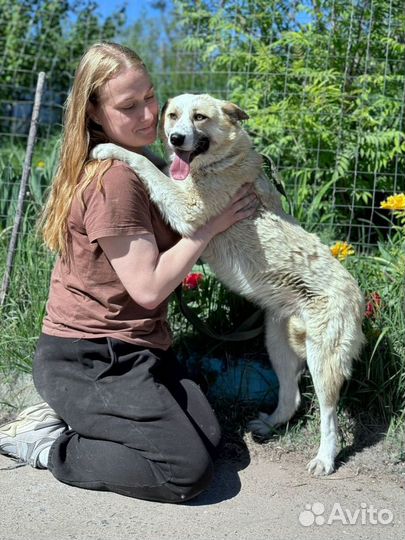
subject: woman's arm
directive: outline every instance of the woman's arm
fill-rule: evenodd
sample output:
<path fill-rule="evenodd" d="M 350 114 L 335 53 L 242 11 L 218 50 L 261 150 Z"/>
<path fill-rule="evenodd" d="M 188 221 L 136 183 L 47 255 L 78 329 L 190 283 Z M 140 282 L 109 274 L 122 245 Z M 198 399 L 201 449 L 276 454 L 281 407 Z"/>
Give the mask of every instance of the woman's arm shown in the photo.
<path fill-rule="evenodd" d="M 154 236 L 150 234 L 98 238 L 99 243 L 128 293 L 138 304 L 150 310 L 155 308 L 168 297 L 181 282 L 196 262 L 212 238 L 217 234 L 225 230 L 238 221 L 254 215 L 257 205 L 257 199 L 252 191 L 253 187 L 250 183 L 238 191 L 224 211 L 210 220 L 207 224 L 200 228 L 190 238 L 183 238 L 167 251 L 159 253 Z"/>

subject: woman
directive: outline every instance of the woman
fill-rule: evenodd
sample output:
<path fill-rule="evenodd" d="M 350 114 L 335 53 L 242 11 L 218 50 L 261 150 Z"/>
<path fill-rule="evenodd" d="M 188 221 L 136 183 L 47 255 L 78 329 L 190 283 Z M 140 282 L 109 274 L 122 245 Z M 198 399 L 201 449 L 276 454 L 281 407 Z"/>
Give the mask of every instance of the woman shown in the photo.
<path fill-rule="evenodd" d="M 158 105 L 151 80 L 143 62 L 131 49 L 111 43 L 102 43 L 91 46 L 79 64 L 67 103 L 60 163 L 42 219 L 42 231 L 46 244 L 59 254 L 52 276 L 46 314 L 33 365 L 34 384 L 45 402 L 26 409 L 14 421 L 0 428 L 0 452 L 39 468 L 48 468 L 59 481 L 82 488 L 111 491 L 137 498 L 166 502 L 184 501 L 197 495 L 207 487 L 212 477 L 212 461 L 220 439 L 220 430 L 216 417 L 199 386 L 189 379 L 173 353 L 167 318 L 168 297 L 187 275 L 211 239 L 238 221 L 253 215 L 256 207 L 255 195 L 246 186 L 236 195 L 227 208 L 188 238 L 181 238 L 166 225 L 137 176 L 125 164 L 115 161 L 96 162 L 89 160 L 89 151 L 99 142 L 112 142 L 156 160 L 146 149 L 157 137 Z"/>

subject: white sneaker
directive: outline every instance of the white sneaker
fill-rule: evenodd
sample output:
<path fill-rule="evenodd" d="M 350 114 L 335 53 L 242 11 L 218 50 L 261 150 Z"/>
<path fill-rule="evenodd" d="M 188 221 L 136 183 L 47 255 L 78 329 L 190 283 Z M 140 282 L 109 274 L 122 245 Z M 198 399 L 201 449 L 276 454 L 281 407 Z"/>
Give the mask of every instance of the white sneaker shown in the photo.
<path fill-rule="evenodd" d="M 49 448 L 58 437 L 68 429 L 67 425 L 55 412 L 47 403 L 41 402 L 24 410 L 17 416 L 15 420 L 0 427 L 0 453 L 8 456 L 19 461 L 23 465 L 29 464 L 33 467 L 39 468 L 43 468 L 39 461 L 39 455 L 42 450 Z"/>

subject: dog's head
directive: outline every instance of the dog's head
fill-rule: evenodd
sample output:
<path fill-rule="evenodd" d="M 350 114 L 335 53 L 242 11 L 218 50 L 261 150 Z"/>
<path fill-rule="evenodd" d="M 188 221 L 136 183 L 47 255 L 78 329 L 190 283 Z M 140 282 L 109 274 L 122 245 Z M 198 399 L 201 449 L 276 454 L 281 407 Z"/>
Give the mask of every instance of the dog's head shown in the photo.
<path fill-rule="evenodd" d="M 249 118 L 247 114 L 234 104 L 214 98 L 207 94 L 183 94 L 169 100 L 163 108 L 161 116 L 161 135 L 169 149 L 173 154 L 172 164 L 170 168 L 171 178 L 178 180 L 184 180 L 189 175 L 192 165 L 205 165 L 216 161 L 219 157 L 223 158 L 234 144 L 241 129 L 239 121 Z"/>

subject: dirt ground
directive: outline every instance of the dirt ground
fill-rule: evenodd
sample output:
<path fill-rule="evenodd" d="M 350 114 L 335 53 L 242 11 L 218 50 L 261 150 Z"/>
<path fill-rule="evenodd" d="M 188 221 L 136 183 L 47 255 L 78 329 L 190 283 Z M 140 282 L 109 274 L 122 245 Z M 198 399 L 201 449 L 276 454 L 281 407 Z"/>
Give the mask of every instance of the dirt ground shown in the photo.
<path fill-rule="evenodd" d="M 396 446 L 370 432 L 361 445 L 346 448 L 337 470 L 333 475 L 323 478 L 313 478 L 306 473 L 305 465 L 316 449 L 309 434 L 290 441 L 288 437 L 258 445 L 248 433 L 238 439 L 226 437 L 220 458 L 217 462 L 214 480 L 208 490 L 193 500 L 183 504 L 173 505 L 137 500 L 111 493 L 79 489 L 58 482 L 49 471 L 34 469 L 28 466 L 8 470 L 15 462 L 0 455 L 0 540 L 87 539 L 125 539 L 156 540 L 164 538 L 182 539 L 218 539 L 239 538 L 247 540 L 311 538 L 316 539 L 340 540 L 344 538 L 396 540 L 402 538 L 405 525 L 405 463 Z M 18 409 L 36 402 L 36 397 L 29 385 L 14 385 L 13 405 Z M 11 403 L 0 394 L 0 423 L 13 417 L 12 409 L 3 403 Z"/>

